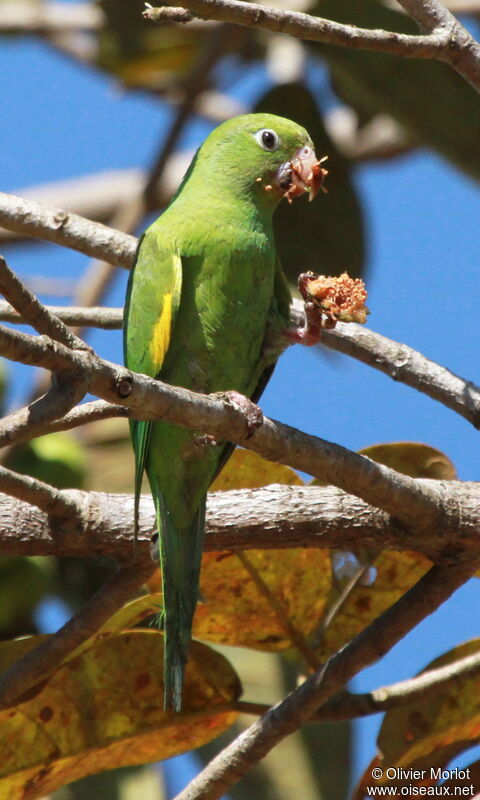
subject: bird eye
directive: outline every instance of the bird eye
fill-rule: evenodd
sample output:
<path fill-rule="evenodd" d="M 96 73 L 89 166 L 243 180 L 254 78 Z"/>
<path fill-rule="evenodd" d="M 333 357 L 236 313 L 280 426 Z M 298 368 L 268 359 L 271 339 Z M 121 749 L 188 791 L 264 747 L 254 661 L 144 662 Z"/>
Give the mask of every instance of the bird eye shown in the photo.
<path fill-rule="evenodd" d="M 262 129 L 255 134 L 255 138 L 262 148 L 268 151 L 275 151 L 279 146 L 280 140 L 276 132 L 270 129 Z"/>

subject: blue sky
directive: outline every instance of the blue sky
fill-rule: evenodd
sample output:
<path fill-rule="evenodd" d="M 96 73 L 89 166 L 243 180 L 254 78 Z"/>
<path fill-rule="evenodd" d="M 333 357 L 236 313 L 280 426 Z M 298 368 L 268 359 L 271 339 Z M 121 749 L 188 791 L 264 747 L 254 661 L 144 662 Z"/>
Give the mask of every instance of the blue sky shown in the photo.
<path fill-rule="evenodd" d="M 371 315 L 367 323 L 381 334 L 406 343 L 466 378 L 478 380 L 477 333 L 480 284 L 478 226 L 479 194 L 477 185 L 432 154 L 421 151 L 394 161 L 358 168 L 355 179 L 366 213 L 369 240 L 368 287 Z M 99 73 L 76 66 L 37 42 L 15 39 L 2 41 L 0 52 L 0 84 L 2 96 L 2 129 L 0 133 L 0 190 L 21 193 L 22 188 L 35 184 L 120 167 L 149 165 L 168 117 L 164 108 L 147 96 L 125 94 L 118 85 Z M 266 414 L 355 450 L 379 442 L 406 440 L 425 442 L 441 449 L 452 459 L 462 480 L 480 479 L 479 435 L 465 420 L 427 398 L 346 357 L 295 346 L 283 356 L 261 403 Z M 365 671 L 355 682 L 355 689 L 363 691 L 413 674 L 441 652 L 478 634 L 477 614 L 471 612 L 479 603 L 479 581 L 471 581 L 454 599 L 423 624 L 380 663 Z M 76 279 L 88 263 L 85 257 L 53 246 L 4 248 L 10 264 L 21 276 L 38 275 Z M 361 722 L 356 756 L 357 774 L 373 755 L 378 717 Z M 102 356 L 121 360 L 120 333 L 96 332 L 89 339 Z M 122 305 L 127 275 L 122 270 L 107 300 L 110 305 Z M 10 366 L 16 389 L 11 402 L 20 402 L 29 372 Z M 183 144 L 195 145 L 192 133 Z M 250 82 L 244 81 L 243 92 L 250 90 Z"/>

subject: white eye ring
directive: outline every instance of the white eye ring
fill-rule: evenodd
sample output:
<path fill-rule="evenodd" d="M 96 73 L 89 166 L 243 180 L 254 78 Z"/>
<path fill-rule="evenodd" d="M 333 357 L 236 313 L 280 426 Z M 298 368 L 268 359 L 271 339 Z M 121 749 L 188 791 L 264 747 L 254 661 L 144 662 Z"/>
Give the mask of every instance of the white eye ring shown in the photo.
<path fill-rule="evenodd" d="M 260 146 L 265 150 L 271 152 L 277 150 L 280 144 L 280 139 L 276 132 L 270 129 L 261 129 L 255 134 L 255 138 Z"/>

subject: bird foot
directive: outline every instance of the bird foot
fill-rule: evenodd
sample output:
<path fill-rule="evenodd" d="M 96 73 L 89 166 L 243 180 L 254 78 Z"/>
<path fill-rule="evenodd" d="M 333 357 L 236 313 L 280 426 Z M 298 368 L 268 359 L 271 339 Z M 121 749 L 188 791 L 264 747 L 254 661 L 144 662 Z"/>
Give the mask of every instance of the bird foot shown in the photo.
<path fill-rule="evenodd" d="M 312 283 L 319 277 L 316 273 L 309 272 L 298 275 L 298 288 L 304 300 L 304 326 L 301 328 L 295 328 L 287 329 L 286 336 L 291 342 L 311 346 L 318 344 L 321 339 L 322 330 L 334 328 L 337 321 L 334 316 L 319 303 L 316 297 L 311 290 Z"/>
<path fill-rule="evenodd" d="M 247 427 L 247 434 L 246 438 L 250 438 L 263 423 L 263 413 L 260 407 L 243 395 L 235 390 L 220 393 L 216 395 L 223 399 L 243 412 Z"/>
<path fill-rule="evenodd" d="M 290 342 L 310 346 L 316 345 L 320 342 L 322 330 L 329 326 L 325 325 L 321 310 L 311 301 L 307 300 L 304 305 L 304 314 L 305 322 L 303 328 L 290 328 L 285 331 L 286 336 Z"/>

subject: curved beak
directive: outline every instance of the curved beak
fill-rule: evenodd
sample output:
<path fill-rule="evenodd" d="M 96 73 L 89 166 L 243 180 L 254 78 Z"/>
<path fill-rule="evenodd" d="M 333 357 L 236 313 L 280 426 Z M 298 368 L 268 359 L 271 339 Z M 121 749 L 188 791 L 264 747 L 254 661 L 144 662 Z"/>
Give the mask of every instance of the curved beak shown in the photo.
<path fill-rule="evenodd" d="M 320 189 L 327 191 L 323 186 L 323 179 L 329 172 L 321 165 L 326 161 L 327 155 L 318 160 L 312 147 L 304 146 L 296 152 L 292 161 L 283 164 L 278 171 L 277 176 L 278 184 L 280 188 L 285 190 L 283 196 L 291 203 L 294 198 L 308 191 L 310 201 L 314 199 Z"/>

